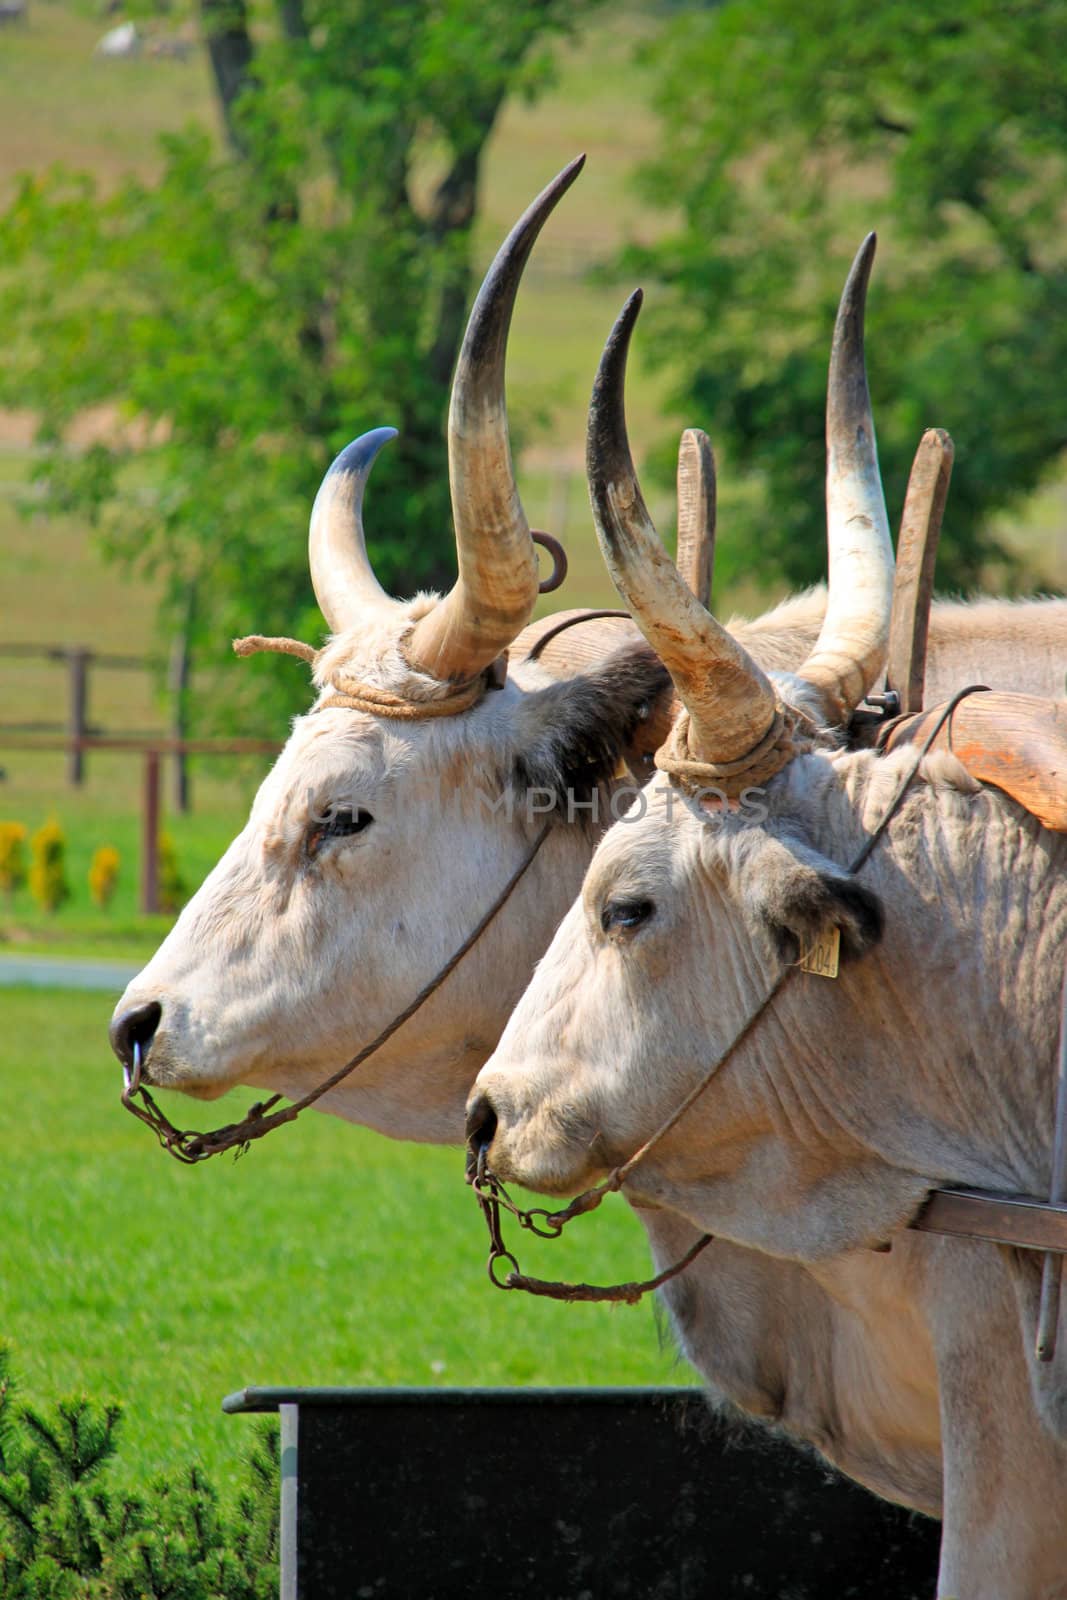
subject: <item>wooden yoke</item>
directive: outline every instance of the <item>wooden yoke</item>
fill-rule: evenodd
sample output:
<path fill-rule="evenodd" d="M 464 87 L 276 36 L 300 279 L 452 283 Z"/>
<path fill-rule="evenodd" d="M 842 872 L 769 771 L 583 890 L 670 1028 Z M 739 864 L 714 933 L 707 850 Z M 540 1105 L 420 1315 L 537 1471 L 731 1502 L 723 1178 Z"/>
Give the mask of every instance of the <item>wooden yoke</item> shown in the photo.
<path fill-rule="evenodd" d="M 951 720 L 935 741 L 932 749 L 949 749 L 975 779 L 995 786 L 1020 803 L 1049 830 L 1067 833 L 1067 701 L 1053 701 L 1020 693 L 992 692 L 972 695 L 960 703 Z M 902 718 L 887 728 L 882 748 L 889 751 L 904 745 L 921 744 L 936 723 L 937 711 Z"/>
<path fill-rule="evenodd" d="M 937 549 L 954 457 L 953 440 L 941 429 L 929 429 L 922 436 L 910 474 L 898 540 L 886 679 L 887 693 L 896 693 L 902 714 L 922 711 L 930 608 L 932 600 Z"/>
<path fill-rule="evenodd" d="M 679 446 L 677 476 L 677 567 L 690 590 L 705 609 L 710 610 L 716 530 L 716 469 L 711 441 L 701 429 L 684 429 Z"/>
<path fill-rule="evenodd" d="M 962 701 L 932 747 L 952 751 L 974 778 L 1003 790 L 1052 831 L 1067 832 L 1067 704 L 1018 693 L 997 692 L 973 695 Z M 955 452 L 949 435 L 935 428 L 923 435 L 910 475 L 899 535 L 887 671 L 887 691 L 897 694 L 903 716 L 879 731 L 878 745 L 886 751 L 908 744 L 921 745 L 934 726 L 939 712 L 922 713 L 928 626 L 938 539 Z"/>

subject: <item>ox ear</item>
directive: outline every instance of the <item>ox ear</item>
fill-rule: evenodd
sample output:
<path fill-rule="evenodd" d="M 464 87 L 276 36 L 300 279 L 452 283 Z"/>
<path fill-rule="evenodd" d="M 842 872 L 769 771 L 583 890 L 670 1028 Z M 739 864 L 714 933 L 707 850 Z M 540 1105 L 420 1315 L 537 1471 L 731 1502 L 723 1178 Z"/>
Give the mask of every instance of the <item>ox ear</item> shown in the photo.
<path fill-rule="evenodd" d="M 674 692 L 669 675 L 653 651 L 642 641 L 622 648 L 574 678 L 559 681 L 524 696 L 516 713 L 514 757 L 510 781 L 522 792 L 537 789 L 552 794 L 559 815 L 585 821 L 592 817 L 587 805 L 594 793 L 610 780 L 622 763 L 643 747 L 642 734 L 654 723 Z"/>
<path fill-rule="evenodd" d="M 783 962 L 795 963 L 802 952 L 835 928 L 840 932 L 840 959 L 857 959 L 880 940 L 885 922 L 881 899 L 841 867 L 799 841 L 768 837 L 765 832 L 752 841 L 752 848 L 746 850 L 741 875 L 742 895 L 746 910 L 770 936 Z"/>

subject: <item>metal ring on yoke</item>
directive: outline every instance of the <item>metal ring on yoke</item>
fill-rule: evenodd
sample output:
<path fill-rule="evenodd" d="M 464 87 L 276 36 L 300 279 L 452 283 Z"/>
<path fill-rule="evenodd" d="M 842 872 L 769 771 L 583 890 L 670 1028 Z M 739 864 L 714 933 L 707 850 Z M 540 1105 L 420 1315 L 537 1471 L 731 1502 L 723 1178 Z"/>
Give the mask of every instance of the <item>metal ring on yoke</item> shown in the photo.
<path fill-rule="evenodd" d="M 568 560 L 562 543 L 552 535 L 539 530 L 531 530 L 531 537 L 533 542 L 548 552 L 553 561 L 553 572 L 539 583 L 539 593 L 543 595 L 554 592 L 561 587 L 566 578 L 568 570 Z"/>

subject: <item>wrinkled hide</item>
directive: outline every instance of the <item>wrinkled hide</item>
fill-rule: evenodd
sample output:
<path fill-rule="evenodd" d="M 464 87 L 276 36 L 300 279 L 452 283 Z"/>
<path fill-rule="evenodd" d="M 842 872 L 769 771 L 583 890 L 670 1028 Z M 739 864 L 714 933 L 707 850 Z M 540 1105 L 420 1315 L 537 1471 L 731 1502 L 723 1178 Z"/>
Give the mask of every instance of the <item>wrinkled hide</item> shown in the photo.
<path fill-rule="evenodd" d="M 798 946 L 829 924 L 842 928 L 845 964 L 835 982 L 799 973 L 681 1123 L 628 1181 L 662 1263 L 696 1228 L 722 1239 L 667 1296 L 683 1347 L 721 1395 L 810 1443 L 875 1490 L 927 1510 L 937 1509 L 939 1431 L 944 1457 L 942 1595 L 1054 1597 L 1067 1571 L 1067 1442 L 1063 1429 L 1067 1355 L 1049 1372 L 1033 1362 L 1034 1268 L 1011 1251 L 902 1234 L 929 1187 L 950 1184 L 1040 1194 L 1049 1180 L 1053 1068 L 1067 927 L 1067 839 L 1046 832 L 996 791 L 976 789 L 949 756 L 932 762 L 858 880 L 845 871 L 913 758 L 812 754 L 796 759 L 768 788 L 766 821 L 711 817 L 656 779 L 644 818 L 616 826 L 599 846 L 585 883 L 476 1086 L 499 1120 L 489 1159 L 500 1175 L 555 1194 L 580 1190 L 638 1147 L 721 1053 Z M 892 1237 L 889 1256 L 871 1250 Z"/>
<path fill-rule="evenodd" d="M 153 1001 L 163 1007 L 146 1063 L 147 1081 L 210 1099 L 241 1082 L 294 1095 L 307 1091 L 384 1027 L 448 960 L 515 871 L 551 807 L 561 819 L 490 935 L 481 939 L 448 982 L 360 1072 L 325 1098 L 323 1108 L 398 1137 L 445 1141 L 459 1137 L 465 1093 L 581 877 L 590 853 L 589 805 L 595 796 L 605 815 L 622 751 L 664 690 L 667 675 L 643 645 L 618 654 L 582 678 L 556 684 L 533 665 L 461 717 L 393 723 L 345 708 L 317 710 L 300 721 L 257 797 L 248 823 L 180 917 L 154 958 L 125 992 L 117 1014 Z M 355 833 L 322 837 L 320 819 L 339 809 L 369 820 Z"/>
<path fill-rule="evenodd" d="M 240 1084 L 304 1093 L 375 1034 L 448 959 L 517 865 L 533 834 L 523 787 L 588 790 L 591 754 L 600 790 L 599 816 L 559 804 L 560 827 L 484 940 L 435 998 L 353 1082 L 328 1097 L 322 1107 L 396 1137 L 449 1141 L 461 1138 L 465 1097 L 590 862 L 593 845 L 612 816 L 607 796 L 616 765 L 648 721 L 669 717 L 672 690 L 636 634 L 621 648 L 616 624 L 601 634 L 615 659 L 588 662 L 560 681 L 515 648 L 508 686 L 465 715 L 417 723 L 389 721 L 348 709 L 324 710 L 300 720 L 255 802 L 249 822 L 186 908 L 158 952 L 121 998 L 116 1015 L 154 999 L 164 1012 L 153 1042 L 149 1081 L 207 1098 Z M 320 682 L 334 674 L 413 698 L 432 699 L 445 691 L 437 681 L 410 668 L 399 643 L 413 622 L 434 605 L 430 596 L 368 621 L 358 634 L 338 635 L 316 664 Z M 758 620 L 731 624 L 748 651 L 770 670 L 789 671 L 809 654 L 826 610 L 824 589 L 785 602 Z M 311 811 L 352 793 L 376 819 L 367 833 L 332 843 L 314 867 L 303 854 Z M 963 621 L 971 612 L 996 624 L 1004 608 L 985 601 L 974 608 L 944 602 L 934 608 L 934 638 L 969 635 Z M 986 674 L 996 687 L 1021 687 L 1046 670 L 1043 652 L 1000 662 L 1004 677 Z M 1017 608 L 1056 627 L 1067 603 L 1034 602 Z M 595 624 L 559 636 L 561 650 Z"/>

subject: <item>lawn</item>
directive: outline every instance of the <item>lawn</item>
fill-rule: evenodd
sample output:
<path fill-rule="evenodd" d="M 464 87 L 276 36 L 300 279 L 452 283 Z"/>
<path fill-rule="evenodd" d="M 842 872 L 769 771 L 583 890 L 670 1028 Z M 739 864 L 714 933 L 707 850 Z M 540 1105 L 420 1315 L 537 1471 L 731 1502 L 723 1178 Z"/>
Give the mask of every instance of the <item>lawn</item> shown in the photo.
<path fill-rule="evenodd" d="M 25 1397 L 44 1402 L 76 1391 L 123 1401 L 127 1419 L 115 1480 L 130 1484 L 196 1456 L 223 1487 L 232 1485 L 247 1424 L 220 1415 L 221 1397 L 246 1384 L 442 1385 L 629 1384 L 687 1381 L 669 1350 L 661 1348 L 652 1307 L 563 1306 L 495 1291 L 486 1281 L 484 1225 L 462 1180 L 460 1151 L 402 1145 L 316 1113 L 274 1134 L 237 1163 L 227 1158 L 191 1170 L 176 1165 L 119 1105 L 119 1073 L 105 1042 L 110 997 L 0 990 L 0 1136 L 7 1174 L 0 1203 L 0 1337 L 12 1343 Z M 648 1258 L 641 1228 L 620 1200 L 577 1226 L 568 1239 L 539 1248 L 524 1234 L 519 1255 L 525 1271 L 605 1282 L 644 1276 Z M 245 1103 L 238 1097 L 210 1109 L 173 1098 L 167 1108 L 181 1123 L 223 1122 Z"/>

